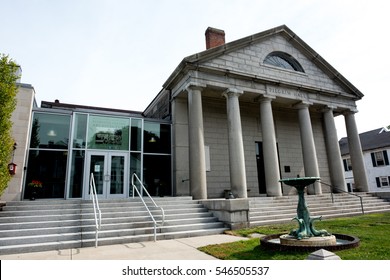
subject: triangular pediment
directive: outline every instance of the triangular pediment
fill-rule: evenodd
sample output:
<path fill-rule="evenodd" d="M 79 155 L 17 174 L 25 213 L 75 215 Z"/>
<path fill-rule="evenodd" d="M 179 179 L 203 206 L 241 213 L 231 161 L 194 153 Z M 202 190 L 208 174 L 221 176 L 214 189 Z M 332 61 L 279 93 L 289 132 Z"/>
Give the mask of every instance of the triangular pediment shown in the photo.
<path fill-rule="evenodd" d="M 215 73 L 219 72 L 234 73 L 238 78 L 241 74 L 243 78 L 257 80 L 274 85 L 279 85 L 290 88 L 299 88 L 313 92 L 325 92 L 327 95 L 342 96 L 349 99 L 358 100 L 362 98 L 363 94 L 338 72 L 317 53 L 286 26 L 284 25 L 262 32 L 186 57 L 167 81 L 163 87 L 167 86 L 179 72 L 183 71 L 189 65 L 206 68 Z M 271 53 L 275 51 L 285 53 L 292 56 L 302 67 L 304 72 L 295 71 L 265 64 L 264 59 Z"/>

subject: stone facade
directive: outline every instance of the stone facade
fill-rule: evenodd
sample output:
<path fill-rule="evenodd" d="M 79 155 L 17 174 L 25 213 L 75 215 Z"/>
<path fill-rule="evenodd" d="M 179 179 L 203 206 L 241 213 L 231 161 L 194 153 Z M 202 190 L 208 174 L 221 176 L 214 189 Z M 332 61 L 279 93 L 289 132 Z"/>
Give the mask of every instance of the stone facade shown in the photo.
<path fill-rule="evenodd" d="M 8 201 L 21 200 L 24 180 L 24 170 L 26 159 L 26 152 L 28 148 L 29 139 L 29 130 L 31 122 L 32 109 L 35 103 L 35 92 L 32 86 L 27 84 L 18 84 L 18 90 L 16 98 L 17 102 L 16 108 L 13 113 L 11 119 L 13 123 L 12 130 L 13 138 L 16 144 L 16 148 L 14 151 L 14 156 L 13 161 L 17 166 L 16 174 L 12 176 L 7 189 L 4 192 L 0 200 Z"/>
<path fill-rule="evenodd" d="M 220 44 L 184 59 L 164 84 L 164 89 L 171 92 L 173 144 L 173 161 L 174 187 L 177 195 L 192 195 L 196 198 L 223 198 L 225 190 L 232 190 L 234 195 L 241 198 L 263 195 L 277 196 L 291 194 L 293 190 L 279 183 L 280 178 L 303 176 L 311 176 L 320 177 L 322 181 L 346 189 L 334 120 L 336 116 L 345 115 L 348 137 L 356 138 L 357 133 L 353 116 L 356 111 L 356 102 L 364 96 L 339 73 L 286 26 L 281 26 L 230 43 Z M 284 54 L 296 61 L 302 71 L 266 64 L 266 57 L 275 52 Z M 263 144 L 264 172 L 266 190 L 259 188 L 263 184 L 258 177 L 260 173 L 258 157 L 259 142 Z M 360 171 L 365 172 L 359 143 L 354 143 L 355 163 Z M 314 194 L 329 192 L 329 188 L 317 183 L 307 192 Z M 203 153 L 210 164 L 209 168 L 202 167 L 204 160 L 190 156 Z M 154 108 L 159 101 L 155 101 L 143 112 L 147 116 L 158 109 Z M 367 188 L 367 181 L 363 175 L 360 179 L 361 189 Z M 194 86 L 196 87 L 197 105 L 192 102 Z M 202 181 L 202 191 L 198 190 L 200 178 L 205 178 L 206 182 Z M 200 139 L 195 145 L 190 143 L 193 137 Z M 193 173 L 192 166 L 197 166 L 197 172 Z M 227 97 L 226 92 L 234 94 Z"/>

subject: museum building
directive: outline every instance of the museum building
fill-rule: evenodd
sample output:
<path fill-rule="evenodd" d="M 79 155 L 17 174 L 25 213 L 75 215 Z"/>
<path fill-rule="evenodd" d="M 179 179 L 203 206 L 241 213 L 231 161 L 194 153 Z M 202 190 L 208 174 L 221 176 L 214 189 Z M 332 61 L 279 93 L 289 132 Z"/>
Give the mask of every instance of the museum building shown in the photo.
<path fill-rule="evenodd" d="M 29 199 L 32 181 L 39 181 L 42 185 L 41 198 L 89 199 L 89 175 L 94 174 L 99 195 L 103 199 L 131 197 L 131 175 L 136 172 L 152 196 L 191 196 L 195 199 L 224 198 L 227 190 L 238 198 L 291 195 L 296 190 L 278 182 L 282 178 L 301 176 L 318 177 L 322 179 L 307 189 L 309 194 L 319 194 L 330 191 L 328 184 L 347 191 L 343 166 L 334 119 L 339 116 L 345 118 L 346 128 L 356 191 L 368 191 L 364 160 L 354 115 L 357 111 L 356 103 L 364 95 L 308 45 L 286 26 L 282 25 L 226 44 L 224 31 L 213 28 L 206 29 L 206 50 L 184 58 L 163 84 L 162 89 L 143 112 L 120 110 L 44 101 L 37 107 L 32 86 L 19 83 L 18 104 L 13 116 L 16 147 L 14 157 L 17 170 L 1 200 L 14 200 Z"/>

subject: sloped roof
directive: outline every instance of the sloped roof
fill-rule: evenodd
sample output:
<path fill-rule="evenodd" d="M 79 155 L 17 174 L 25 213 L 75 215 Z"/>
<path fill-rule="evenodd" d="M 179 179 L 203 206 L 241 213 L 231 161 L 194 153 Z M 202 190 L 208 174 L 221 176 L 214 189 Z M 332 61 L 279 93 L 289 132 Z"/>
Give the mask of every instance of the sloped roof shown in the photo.
<path fill-rule="evenodd" d="M 361 142 L 362 150 L 364 151 L 377 149 L 386 147 L 390 147 L 390 132 L 386 132 L 383 128 L 379 128 L 374 130 L 373 130 L 359 134 L 359 137 Z M 341 155 L 345 155 L 349 154 L 348 138 L 344 137 L 339 140 Z"/>
<path fill-rule="evenodd" d="M 199 63 L 215 58 L 219 56 L 247 46 L 263 40 L 277 34 L 281 35 L 288 39 L 289 42 L 308 56 L 314 64 L 328 74 L 330 78 L 338 82 L 356 95 L 357 99 L 361 99 L 364 95 L 342 75 L 298 36 L 290 29 L 286 25 L 282 25 L 253 35 L 252 35 L 227 43 L 218 47 L 208 49 L 204 51 L 185 57 L 169 77 L 163 85 L 163 88 L 167 89 L 171 88 L 175 81 L 180 78 L 181 74 L 188 68 L 196 69 Z"/>

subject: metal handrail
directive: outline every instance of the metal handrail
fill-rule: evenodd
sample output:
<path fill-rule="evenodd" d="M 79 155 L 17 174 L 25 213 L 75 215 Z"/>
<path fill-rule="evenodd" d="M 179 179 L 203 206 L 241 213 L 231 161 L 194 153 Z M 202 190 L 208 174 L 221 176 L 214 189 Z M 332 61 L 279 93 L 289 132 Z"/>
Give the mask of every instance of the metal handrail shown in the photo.
<path fill-rule="evenodd" d="M 154 240 L 156 243 L 156 230 L 157 226 L 163 226 L 165 221 L 165 214 L 163 208 L 157 205 L 139 178 L 136 174 L 137 173 L 133 173 L 131 183 L 132 183 L 133 191 L 133 199 L 134 197 L 134 190 L 135 190 L 140 198 L 151 218 L 154 224 Z M 145 192 L 152 202 L 154 206 L 155 207 L 160 209 L 162 218 L 161 224 L 158 224 L 142 196 L 135 184 L 133 179 L 136 179 L 139 183 L 142 188 L 141 190 Z"/>
<path fill-rule="evenodd" d="M 336 190 L 343 193 L 348 193 L 346 194 L 352 195 L 359 198 L 360 199 L 361 209 L 363 215 L 365 214 L 364 212 L 363 201 L 363 197 L 354 193 L 348 192 L 344 190 L 339 188 L 326 183 L 322 181 L 320 181 L 321 183 L 322 184 L 327 186 L 330 187 L 331 191 L 332 203 L 334 203 L 333 190 Z"/>
<path fill-rule="evenodd" d="M 101 227 L 101 211 L 99 206 L 98 199 L 97 195 L 95 182 L 94 178 L 93 173 L 91 173 L 90 178 L 90 198 L 92 199 L 93 205 L 94 214 L 95 220 L 95 247 L 99 246 L 98 245 L 98 232 L 100 231 Z"/>

